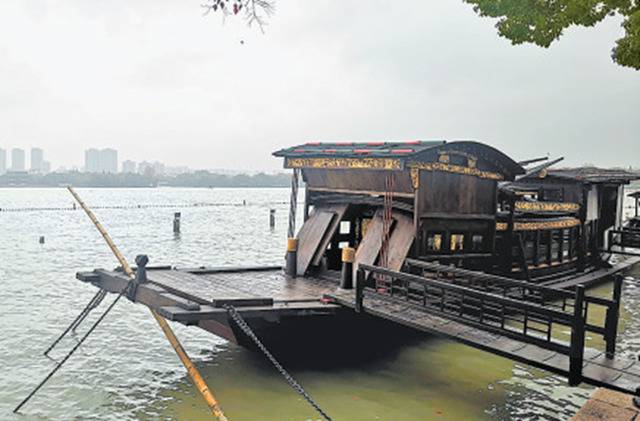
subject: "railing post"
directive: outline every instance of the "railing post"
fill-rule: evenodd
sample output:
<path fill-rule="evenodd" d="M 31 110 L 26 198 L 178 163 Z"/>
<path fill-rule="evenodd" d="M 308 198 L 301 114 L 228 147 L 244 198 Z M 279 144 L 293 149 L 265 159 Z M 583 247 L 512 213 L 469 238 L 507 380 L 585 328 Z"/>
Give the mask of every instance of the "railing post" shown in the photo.
<path fill-rule="evenodd" d="M 287 248 L 285 269 L 285 273 L 289 276 L 295 278 L 297 275 L 297 260 L 298 238 L 288 238 L 287 243 Z"/>
<path fill-rule="evenodd" d="M 355 307 L 355 311 L 358 313 L 362 312 L 363 306 L 363 298 L 365 282 L 364 270 L 362 268 L 358 268 L 356 278 L 356 290 Z"/>
<path fill-rule="evenodd" d="M 344 289 L 353 289 L 353 265 L 355 257 L 355 249 L 350 247 L 346 247 L 342 249 L 342 261 L 341 282 L 340 287 Z"/>
<path fill-rule="evenodd" d="M 575 386 L 581 383 L 582 379 L 582 371 L 584 351 L 584 329 L 585 321 L 583 315 L 585 288 L 583 285 L 577 285 L 575 289 L 575 296 L 573 322 L 571 334 L 570 353 L 569 381 L 569 385 Z"/>
<path fill-rule="evenodd" d="M 621 296 L 623 279 L 623 275 L 618 274 L 614 276 L 613 295 L 613 304 L 607 308 L 605 324 L 606 358 L 612 360 L 615 354 L 617 331 L 619 316 L 619 311 L 621 300 Z"/>

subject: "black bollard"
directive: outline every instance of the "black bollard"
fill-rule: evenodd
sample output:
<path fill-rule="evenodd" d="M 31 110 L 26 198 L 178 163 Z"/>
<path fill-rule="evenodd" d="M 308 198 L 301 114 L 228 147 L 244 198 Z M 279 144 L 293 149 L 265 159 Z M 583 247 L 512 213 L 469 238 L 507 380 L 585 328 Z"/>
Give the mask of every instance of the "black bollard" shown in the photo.
<path fill-rule="evenodd" d="M 174 213 L 173 228 L 173 232 L 176 233 L 180 233 L 180 226 L 181 214 L 180 212 L 176 212 Z"/>
<path fill-rule="evenodd" d="M 40 236 L 39 239 L 39 244 L 44 244 L 45 242 L 45 238 L 44 236 Z"/>
<path fill-rule="evenodd" d="M 355 249 L 350 247 L 346 247 L 342 249 L 342 264 L 341 281 L 340 288 L 345 289 L 353 289 L 353 263 L 355 259 Z"/>
<path fill-rule="evenodd" d="M 297 258 L 298 238 L 288 238 L 287 243 L 286 263 L 285 272 L 288 275 L 292 277 L 297 277 Z"/>
<path fill-rule="evenodd" d="M 274 209 L 270 209 L 270 213 L 269 218 L 270 228 L 273 229 L 275 228 L 275 214 L 276 210 Z"/>

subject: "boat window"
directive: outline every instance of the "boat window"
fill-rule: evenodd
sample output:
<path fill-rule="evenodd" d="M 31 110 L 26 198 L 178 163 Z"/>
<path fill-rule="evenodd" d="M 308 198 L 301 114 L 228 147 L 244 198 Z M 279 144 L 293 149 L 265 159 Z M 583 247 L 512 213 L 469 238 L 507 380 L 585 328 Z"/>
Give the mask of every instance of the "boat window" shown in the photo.
<path fill-rule="evenodd" d="M 426 247 L 428 251 L 440 251 L 442 246 L 442 234 L 438 233 L 435 233 L 431 232 L 433 233 L 428 233 L 427 238 L 427 242 Z"/>
<path fill-rule="evenodd" d="M 464 234 L 458 234 L 452 234 L 451 236 L 450 247 L 452 252 L 461 251 L 463 251 L 464 239 Z"/>
<path fill-rule="evenodd" d="M 483 248 L 483 243 L 484 239 L 482 235 L 477 234 L 473 234 L 475 235 L 472 235 L 472 241 L 471 243 L 472 251 L 475 252 L 483 251 L 484 247 Z"/>
<path fill-rule="evenodd" d="M 341 221 L 340 224 L 340 231 L 339 229 L 340 234 L 349 234 L 351 231 L 351 225 L 350 221 Z"/>

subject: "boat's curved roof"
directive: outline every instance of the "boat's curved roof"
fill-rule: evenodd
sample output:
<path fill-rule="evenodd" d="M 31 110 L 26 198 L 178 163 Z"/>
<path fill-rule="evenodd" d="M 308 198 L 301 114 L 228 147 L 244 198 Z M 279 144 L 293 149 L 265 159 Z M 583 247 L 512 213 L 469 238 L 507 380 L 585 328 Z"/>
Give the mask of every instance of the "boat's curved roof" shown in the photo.
<path fill-rule="evenodd" d="M 275 157 L 298 158 L 314 158 L 325 157 L 348 158 L 398 158 L 404 161 L 420 161 L 422 155 L 431 153 L 435 150 L 440 151 L 457 151 L 467 153 L 489 162 L 508 179 L 512 179 L 517 175 L 525 173 L 524 168 L 504 153 L 486 144 L 475 141 L 453 141 L 449 142 L 442 140 L 412 140 L 408 141 L 387 141 L 353 142 L 349 141 L 335 142 L 311 142 L 282 149 L 273 153 Z"/>

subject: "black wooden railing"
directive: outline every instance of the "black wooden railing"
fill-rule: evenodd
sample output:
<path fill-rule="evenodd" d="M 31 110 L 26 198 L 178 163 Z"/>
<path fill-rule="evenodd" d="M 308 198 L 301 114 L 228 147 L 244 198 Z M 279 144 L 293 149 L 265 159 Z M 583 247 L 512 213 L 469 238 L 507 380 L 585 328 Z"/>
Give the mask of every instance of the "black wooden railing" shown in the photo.
<path fill-rule="evenodd" d="M 625 227 L 621 229 L 612 229 L 607 232 L 608 238 L 608 247 L 606 251 L 620 254 L 624 254 L 636 256 L 640 256 L 640 253 L 613 251 L 612 249 L 613 246 L 636 248 L 640 248 L 640 229 L 630 228 Z"/>
<path fill-rule="evenodd" d="M 578 286 L 575 292 L 560 291 L 562 302 L 551 302 L 545 296 L 548 288 L 500 277 L 472 272 L 474 278 L 456 268 L 428 263 L 435 266 L 428 268 L 422 266 L 422 275 L 393 271 L 380 267 L 360 264 L 357 272 L 356 293 L 356 311 L 363 311 L 364 296 L 408 304 L 438 316 L 463 323 L 488 332 L 502 335 L 566 355 L 570 357 L 569 380 L 571 384 L 580 383 L 584 350 L 584 339 L 586 331 L 602 335 L 605 339 L 608 357 L 612 358 L 615 351 L 615 339 L 618 315 L 619 292 L 617 299 L 609 300 L 597 297 L 587 297 L 583 286 Z M 603 326 L 587 323 L 589 305 L 601 305 L 608 308 Z M 569 343 L 553 337 L 553 332 L 571 331 Z M 616 285 L 621 285 L 621 279 L 617 279 Z"/>

